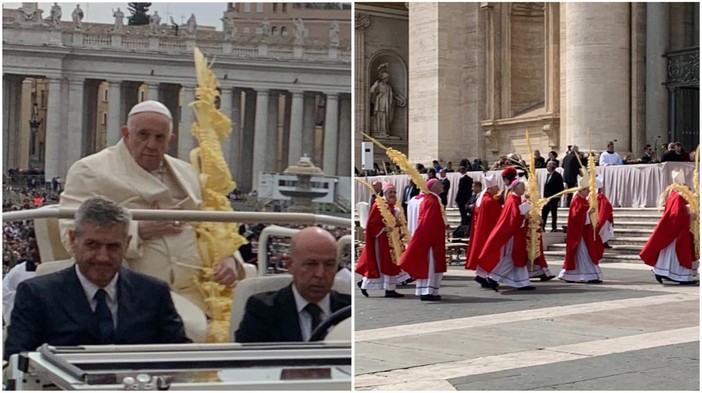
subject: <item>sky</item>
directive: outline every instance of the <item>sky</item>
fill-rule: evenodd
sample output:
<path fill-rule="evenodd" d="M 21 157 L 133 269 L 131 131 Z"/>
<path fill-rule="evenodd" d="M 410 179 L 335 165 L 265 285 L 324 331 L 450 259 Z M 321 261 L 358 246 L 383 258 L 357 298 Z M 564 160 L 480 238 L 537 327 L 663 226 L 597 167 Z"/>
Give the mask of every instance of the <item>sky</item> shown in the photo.
<path fill-rule="evenodd" d="M 221 19 L 227 7 L 227 2 L 205 2 L 201 3 L 189 2 L 153 2 L 148 12 L 151 16 L 157 10 L 164 23 L 170 23 L 171 15 L 176 23 L 185 24 L 190 15 L 194 12 L 198 25 L 213 26 L 218 30 L 222 29 Z M 131 15 L 127 8 L 128 2 L 121 3 L 105 2 L 58 2 L 62 9 L 62 21 L 72 21 L 71 13 L 79 3 L 85 15 L 83 22 L 102 23 L 114 23 L 113 11 L 119 7 L 125 15 L 124 21 L 127 25 L 127 17 Z M 53 2 L 45 3 L 39 2 L 39 8 L 43 10 L 43 17 L 48 19 Z M 20 2 L 4 2 L 3 8 L 16 9 L 22 7 Z"/>

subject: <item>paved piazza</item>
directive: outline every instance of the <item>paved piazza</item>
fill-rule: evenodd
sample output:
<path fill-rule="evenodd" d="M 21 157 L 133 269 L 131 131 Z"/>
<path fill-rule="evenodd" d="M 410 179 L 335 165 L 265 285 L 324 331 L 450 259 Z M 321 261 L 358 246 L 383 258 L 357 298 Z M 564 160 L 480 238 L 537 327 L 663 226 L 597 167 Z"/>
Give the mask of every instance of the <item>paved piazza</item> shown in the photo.
<path fill-rule="evenodd" d="M 384 299 L 382 291 L 369 291 L 371 298 L 364 298 L 357 289 L 355 295 L 356 339 L 355 358 L 355 390 L 699 390 L 699 286 L 659 285 L 646 265 L 632 263 L 602 263 L 605 281 L 602 285 L 568 284 L 556 280 L 545 282 L 534 281 L 535 291 L 522 292 L 504 287 L 499 293 L 480 288 L 473 279 L 474 272 L 452 265 L 442 281 L 441 302 L 420 302 L 414 295 L 414 284 L 397 289 L 407 297 L 400 299 Z M 560 264 L 550 263 L 551 271 L 557 275 Z"/>

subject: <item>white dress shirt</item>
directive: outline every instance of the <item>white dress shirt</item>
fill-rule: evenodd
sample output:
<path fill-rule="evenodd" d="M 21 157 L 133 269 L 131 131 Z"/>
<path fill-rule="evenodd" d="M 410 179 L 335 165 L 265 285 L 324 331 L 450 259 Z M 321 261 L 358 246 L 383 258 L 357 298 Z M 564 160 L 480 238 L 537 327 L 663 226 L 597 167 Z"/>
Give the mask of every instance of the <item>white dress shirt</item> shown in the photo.
<path fill-rule="evenodd" d="M 99 287 L 87 279 L 81 272 L 76 262 L 75 267 L 78 278 L 83 288 L 92 310 L 94 313 L 97 306 L 97 300 L 94 298 L 96 293 L 100 289 L 104 289 L 107 293 L 106 300 L 107 305 L 111 312 L 114 326 L 116 330 L 117 324 L 117 313 L 118 309 L 116 284 L 119 274 L 120 273 L 116 273 L 112 280 L 103 288 Z"/>
<path fill-rule="evenodd" d="M 297 290 L 295 284 L 293 284 L 292 288 L 298 314 L 300 328 L 302 335 L 303 341 L 309 341 L 312 333 L 312 317 L 305 309 L 305 308 L 309 302 L 303 298 L 301 294 Z M 328 293 L 321 301 L 317 303 L 322 312 L 320 314 L 320 322 L 327 318 L 331 315 L 331 305 L 330 296 Z"/>

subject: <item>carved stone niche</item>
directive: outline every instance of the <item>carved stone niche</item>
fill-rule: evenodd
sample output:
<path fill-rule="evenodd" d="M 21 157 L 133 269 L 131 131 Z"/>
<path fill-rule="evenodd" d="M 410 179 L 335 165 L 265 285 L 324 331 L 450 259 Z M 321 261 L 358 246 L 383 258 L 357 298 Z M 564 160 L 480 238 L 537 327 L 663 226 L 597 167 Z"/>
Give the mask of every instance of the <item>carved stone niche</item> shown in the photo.
<path fill-rule="evenodd" d="M 542 126 L 542 130 L 548 137 L 548 143 L 551 148 L 558 148 L 560 144 L 560 128 L 559 123 L 557 119 L 553 119 L 553 120 L 547 123 Z"/>
<path fill-rule="evenodd" d="M 484 135 L 486 143 L 486 148 L 493 153 L 499 153 L 499 143 L 498 139 L 497 130 L 493 128 L 485 130 Z"/>

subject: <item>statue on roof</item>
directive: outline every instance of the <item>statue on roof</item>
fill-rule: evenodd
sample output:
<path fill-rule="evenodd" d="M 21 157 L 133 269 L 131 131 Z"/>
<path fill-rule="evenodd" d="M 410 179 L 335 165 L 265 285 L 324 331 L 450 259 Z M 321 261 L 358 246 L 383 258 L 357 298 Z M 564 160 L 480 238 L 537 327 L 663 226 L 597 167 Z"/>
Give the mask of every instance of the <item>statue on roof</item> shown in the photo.
<path fill-rule="evenodd" d="M 59 6 L 57 2 L 55 2 L 50 11 L 50 22 L 52 27 L 58 28 L 60 25 L 60 23 L 62 15 L 62 10 L 60 6 Z"/>
<path fill-rule="evenodd" d="M 82 9 L 81 9 L 79 4 L 77 4 L 75 9 L 74 9 L 72 13 L 72 17 L 74 24 L 75 29 L 77 30 L 81 30 L 82 28 L 82 19 L 84 18 L 84 14 Z"/>

